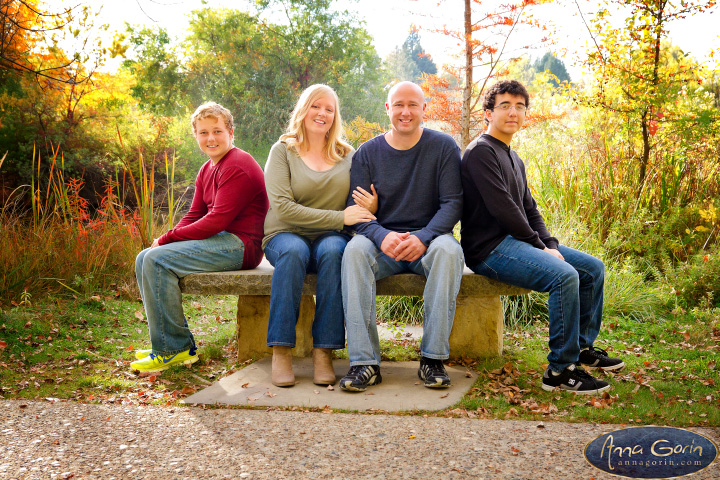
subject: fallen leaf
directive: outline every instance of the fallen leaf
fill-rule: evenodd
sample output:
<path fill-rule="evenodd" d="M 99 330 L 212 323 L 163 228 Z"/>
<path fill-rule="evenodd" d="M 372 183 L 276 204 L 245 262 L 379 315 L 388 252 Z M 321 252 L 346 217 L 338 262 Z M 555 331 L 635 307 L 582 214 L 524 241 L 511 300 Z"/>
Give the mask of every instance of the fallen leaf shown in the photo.
<path fill-rule="evenodd" d="M 7 343 L 4 341 L 0 341 L 0 349 L 5 349 L 7 347 Z"/>
<path fill-rule="evenodd" d="M 536 426 L 536 428 L 543 429 L 545 428 L 544 422 L 543 424 L 542 422 L 540 423 Z"/>
<path fill-rule="evenodd" d="M 181 393 L 185 395 L 189 395 L 195 393 L 195 389 L 193 387 L 185 386 L 181 391 Z"/>
<path fill-rule="evenodd" d="M 271 398 L 277 395 L 271 392 L 267 391 L 266 393 L 265 391 L 265 395 Z"/>
<path fill-rule="evenodd" d="M 409 435 L 411 436 L 408 436 L 405 438 L 409 439 L 413 439 L 417 438 L 413 435 Z"/>
<path fill-rule="evenodd" d="M 333 391 L 334 389 L 333 385 L 328 385 L 327 388 L 327 390 Z"/>
<path fill-rule="evenodd" d="M 472 378 L 472 375 L 470 371 L 468 370 L 466 370 L 465 375 L 466 378 Z"/>
<path fill-rule="evenodd" d="M 135 314 L 134 314 L 137 319 L 141 321 L 144 321 L 144 316 L 142 312 L 140 311 L 135 311 Z"/>
<path fill-rule="evenodd" d="M 249 384 L 249 382 L 243 384 L 242 383 L 241 388 L 248 388 Z"/>
<path fill-rule="evenodd" d="M 443 395 L 442 394 L 440 398 L 444 398 L 448 397 L 449 393 L 447 393 Z"/>

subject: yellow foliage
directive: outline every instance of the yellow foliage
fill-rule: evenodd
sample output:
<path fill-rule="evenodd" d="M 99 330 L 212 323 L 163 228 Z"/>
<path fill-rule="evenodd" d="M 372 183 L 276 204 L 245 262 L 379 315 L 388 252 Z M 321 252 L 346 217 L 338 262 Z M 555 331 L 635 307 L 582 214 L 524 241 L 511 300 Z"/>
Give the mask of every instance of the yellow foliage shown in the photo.
<path fill-rule="evenodd" d="M 704 220 L 712 225 L 718 222 L 718 213 L 714 206 L 711 202 L 708 206 L 707 210 L 699 210 L 699 214 Z"/>

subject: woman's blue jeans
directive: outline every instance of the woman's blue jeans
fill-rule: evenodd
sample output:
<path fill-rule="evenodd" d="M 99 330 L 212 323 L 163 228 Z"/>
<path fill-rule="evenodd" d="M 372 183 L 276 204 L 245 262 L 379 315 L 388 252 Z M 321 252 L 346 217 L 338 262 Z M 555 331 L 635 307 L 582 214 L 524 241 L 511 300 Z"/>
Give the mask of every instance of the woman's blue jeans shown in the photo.
<path fill-rule="evenodd" d="M 195 347 L 194 339 L 183 312 L 179 280 L 190 273 L 237 270 L 242 267 L 244 252 L 244 244 L 236 235 L 224 231 L 207 239 L 176 242 L 143 250 L 136 256 L 135 269 L 137 281 L 145 309 L 153 353 L 165 356 L 179 353 Z"/>
<path fill-rule="evenodd" d="M 602 320 L 604 277 L 605 268 L 602 261 L 592 256 L 562 245 L 558 249 L 565 261 L 508 235 L 490 254 L 482 263 L 469 267 L 476 273 L 516 286 L 542 292 L 549 292 L 549 341 L 550 353 L 547 358 L 551 369 L 556 372 L 562 372 L 567 366 L 578 361 L 580 350 L 593 346 L 598 335 Z"/>
<path fill-rule="evenodd" d="M 296 324 L 298 320 L 302 289 L 306 273 L 317 273 L 316 306 L 312 330 L 313 344 L 314 348 L 342 349 L 345 345 L 345 334 L 341 284 L 341 269 L 343 253 L 350 237 L 344 234 L 333 232 L 322 235 L 313 241 L 303 236 L 287 232 L 274 235 L 267 244 L 264 251 L 267 259 L 275 268 L 272 279 L 270 307 L 267 340 L 268 347 L 276 345 L 294 347 L 296 343 Z"/>

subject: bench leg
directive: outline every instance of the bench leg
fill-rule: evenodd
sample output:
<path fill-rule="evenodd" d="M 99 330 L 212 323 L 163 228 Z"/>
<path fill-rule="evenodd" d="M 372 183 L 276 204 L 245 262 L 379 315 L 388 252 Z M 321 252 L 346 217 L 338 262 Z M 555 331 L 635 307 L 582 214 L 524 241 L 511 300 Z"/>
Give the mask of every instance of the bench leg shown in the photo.
<path fill-rule="evenodd" d="M 270 306 L 270 297 L 261 295 L 246 295 L 238 297 L 237 314 L 237 325 L 236 332 L 238 348 L 238 361 L 244 361 L 256 357 L 262 357 L 272 353 L 272 349 L 266 345 L 268 321 Z M 293 350 L 293 355 L 301 357 L 310 355 L 312 348 L 312 340 L 311 331 L 315 306 L 313 296 L 303 296 L 301 300 L 300 314 L 296 329 L 296 346 Z"/>
<path fill-rule="evenodd" d="M 315 302 L 314 297 L 310 295 L 303 295 L 301 298 L 299 317 L 296 327 L 296 345 L 292 352 L 295 357 L 306 357 L 310 355 L 313 347 L 312 326 L 314 320 Z"/>
<path fill-rule="evenodd" d="M 502 304 L 499 296 L 474 297 L 464 297 L 458 296 L 457 305 L 452 331 L 449 339 L 451 358 L 459 358 L 463 356 L 471 358 L 478 358 L 502 355 L 504 317 Z"/>

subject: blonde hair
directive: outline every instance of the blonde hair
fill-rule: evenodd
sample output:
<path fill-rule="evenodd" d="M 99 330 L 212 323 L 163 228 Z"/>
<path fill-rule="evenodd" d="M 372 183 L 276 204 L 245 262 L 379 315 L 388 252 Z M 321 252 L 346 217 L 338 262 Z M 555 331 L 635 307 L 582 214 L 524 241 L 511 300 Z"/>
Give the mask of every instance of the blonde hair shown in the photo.
<path fill-rule="evenodd" d="M 304 120 L 313 103 L 320 97 L 332 97 L 335 102 L 334 119 L 331 127 L 326 136 L 326 141 L 324 151 L 326 157 L 336 163 L 342 160 L 351 150 L 350 145 L 344 141 L 344 130 L 340 113 L 339 99 L 335 91 L 329 86 L 322 84 L 315 84 L 305 89 L 301 95 L 292 113 L 286 132 L 279 139 L 299 154 L 301 149 L 308 146 L 304 124 Z"/>
<path fill-rule="evenodd" d="M 196 126 L 197 121 L 209 118 L 221 119 L 224 121 L 225 125 L 232 135 L 234 128 L 233 117 L 229 110 L 221 105 L 211 101 L 212 102 L 207 102 L 199 106 L 191 116 L 191 123 L 193 131 L 193 135 L 197 133 Z"/>

